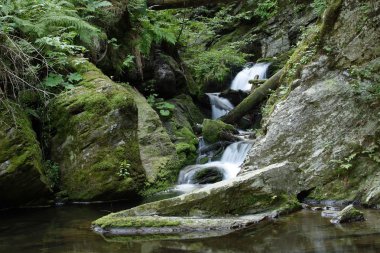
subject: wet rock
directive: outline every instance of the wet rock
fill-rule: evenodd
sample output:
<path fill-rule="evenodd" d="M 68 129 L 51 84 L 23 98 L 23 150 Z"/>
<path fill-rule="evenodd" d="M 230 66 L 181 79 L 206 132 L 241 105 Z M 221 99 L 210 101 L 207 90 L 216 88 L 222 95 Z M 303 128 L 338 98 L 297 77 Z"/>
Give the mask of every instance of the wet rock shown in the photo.
<path fill-rule="evenodd" d="M 210 168 L 206 168 L 195 173 L 193 177 L 193 182 L 197 184 L 206 184 L 215 183 L 223 180 L 223 173 L 219 168 L 215 167 L 208 167 Z"/>
<path fill-rule="evenodd" d="M 303 209 L 307 209 L 307 210 L 311 209 L 311 206 L 305 203 L 301 203 L 301 205 Z"/>
<path fill-rule="evenodd" d="M 186 217 L 173 217 L 151 216 L 140 216 L 122 217 L 112 214 L 99 219 L 93 222 L 93 228 L 95 232 L 103 234 L 124 235 L 143 234 L 141 235 L 154 234 L 163 234 L 186 233 L 192 232 L 205 233 L 212 231 L 219 231 L 218 235 L 229 233 L 235 230 L 241 229 L 261 221 L 269 217 L 270 213 L 263 213 L 263 214 L 235 217 L 237 218 L 208 218 Z"/>
<path fill-rule="evenodd" d="M 230 134 L 238 134 L 238 131 L 231 125 L 225 123 L 219 120 L 215 120 L 205 119 L 203 123 L 202 134 L 206 141 L 210 143 L 214 143 L 218 141 L 223 140 L 223 135 L 227 135 L 230 136 Z M 226 140 L 230 142 L 230 139 Z"/>
<path fill-rule="evenodd" d="M 42 160 L 42 154 L 38 140 L 28 117 L 23 111 L 21 107 L 7 100 L 0 101 L 0 209 L 11 207 L 45 205 L 49 203 L 48 201 L 52 198 L 52 194 L 49 188 L 49 182 L 46 176 Z"/>
<path fill-rule="evenodd" d="M 321 216 L 327 218 L 334 218 L 338 215 L 339 211 L 329 210 L 325 210 L 321 212 Z"/>
<path fill-rule="evenodd" d="M 311 210 L 314 211 L 321 211 L 324 209 L 321 207 L 311 207 Z"/>
<path fill-rule="evenodd" d="M 224 91 L 218 96 L 226 98 L 235 106 L 237 106 L 242 100 L 248 96 L 248 93 L 240 90 L 236 91 L 236 90 L 229 89 Z"/>
<path fill-rule="evenodd" d="M 182 167 L 192 164 L 194 164 L 197 156 L 198 139 L 193 129 L 195 129 L 198 131 L 202 131 L 199 127 L 205 117 L 195 104 L 190 96 L 182 94 L 168 101 L 170 103 L 174 104 L 175 106 L 172 116 L 168 119 L 164 121 L 164 125 L 166 129 L 169 134 L 171 140 L 175 145 L 179 161 Z"/>
<path fill-rule="evenodd" d="M 353 205 L 349 205 L 337 214 L 331 221 L 331 223 L 335 224 L 346 223 L 354 222 L 363 221 L 365 220 L 364 215 L 362 212 L 356 209 L 355 209 Z"/>

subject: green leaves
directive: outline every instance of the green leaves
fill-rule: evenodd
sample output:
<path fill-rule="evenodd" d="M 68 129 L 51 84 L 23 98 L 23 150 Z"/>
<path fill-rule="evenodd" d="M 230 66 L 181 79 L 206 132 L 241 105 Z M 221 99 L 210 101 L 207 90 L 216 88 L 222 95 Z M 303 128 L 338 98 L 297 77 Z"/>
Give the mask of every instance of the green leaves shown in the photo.
<path fill-rule="evenodd" d="M 71 73 L 65 77 L 64 76 L 60 74 L 50 73 L 45 79 L 42 84 L 45 89 L 56 89 L 63 88 L 69 90 L 69 89 L 73 89 L 75 87 L 74 85 L 79 83 L 83 78 L 82 77 L 79 73 Z"/>
<path fill-rule="evenodd" d="M 158 112 L 160 116 L 165 117 L 170 117 L 172 112 L 175 108 L 175 105 L 168 102 L 166 102 L 161 98 L 156 97 L 159 95 L 155 94 L 152 94 L 148 96 L 147 101 L 151 106 L 154 109 Z"/>

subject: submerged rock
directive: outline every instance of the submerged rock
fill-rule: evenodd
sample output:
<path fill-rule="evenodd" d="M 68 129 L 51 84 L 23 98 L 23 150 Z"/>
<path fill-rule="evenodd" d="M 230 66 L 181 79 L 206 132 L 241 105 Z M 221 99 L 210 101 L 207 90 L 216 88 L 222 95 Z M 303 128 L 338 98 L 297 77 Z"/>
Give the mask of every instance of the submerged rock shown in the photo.
<path fill-rule="evenodd" d="M 363 212 L 360 211 L 354 208 L 353 205 L 349 205 L 341 211 L 337 213 L 335 217 L 332 220 L 331 218 L 331 223 L 335 224 L 344 223 L 348 223 L 352 222 L 363 221 L 365 220 Z"/>
<path fill-rule="evenodd" d="M 212 231 L 218 231 L 217 235 L 225 234 L 234 230 L 241 229 L 261 221 L 270 216 L 270 213 L 263 213 L 265 214 L 243 216 L 234 218 L 207 218 L 185 217 L 171 217 L 149 216 L 116 217 L 108 216 L 101 218 L 92 223 L 94 231 L 104 234 L 123 235 L 131 235 L 138 234 L 142 235 L 155 234 L 163 234 L 186 233 L 192 232 L 205 233 Z"/>
<path fill-rule="evenodd" d="M 19 106 L 9 101 L 4 100 L 0 102 L 0 208 L 25 206 L 46 205 L 52 197 L 52 193 L 48 186 L 48 181 L 44 174 L 42 159 L 42 154 L 39 143 L 33 130 L 32 125 L 26 114 L 22 110 Z"/>
<path fill-rule="evenodd" d="M 210 167 L 202 170 L 198 171 L 194 174 L 193 179 L 194 183 L 199 184 L 206 184 L 215 183 L 223 180 L 224 176 L 222 171 L 219 168 L 215 167 Z"/>

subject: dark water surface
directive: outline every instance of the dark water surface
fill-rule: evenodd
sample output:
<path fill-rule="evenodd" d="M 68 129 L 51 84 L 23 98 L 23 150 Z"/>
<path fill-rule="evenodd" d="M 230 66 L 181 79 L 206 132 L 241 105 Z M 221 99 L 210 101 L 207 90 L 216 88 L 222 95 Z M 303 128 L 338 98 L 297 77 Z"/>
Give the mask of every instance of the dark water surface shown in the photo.
<path fill-rule="evenodd" d="M 380 252 L 380 211 L 372 210 L 365 210 L 367 222 L 337 226 L 330 224 L 328 219 L 320 217 L 320 212 L 302 211 L 275 221 L 257 225 L 243 231 L 236 232 L 224 236 L 205 239 L 197 239 L 179 240 L 158 237 L 154 238 L 142 237 L 106 238 L 92 232 L 90 228 L 91 221 L 106 214 L 110 211 L 116 211 L 126 207 L 118 205 L 110 205 L 82 206 L 67 206 L 43 209 L 36 209 L 14 210 L 0 213 L 0 253 L 43 253 L 47 252 L 60 253 L 133 253 L 137 252 L 146 253 L 205 252 L 209 253 L 220 252 L 232 253 L 249 252 L 301 252 L 305 253 L 318 252 L 362 252 L 376 253 Z"/>

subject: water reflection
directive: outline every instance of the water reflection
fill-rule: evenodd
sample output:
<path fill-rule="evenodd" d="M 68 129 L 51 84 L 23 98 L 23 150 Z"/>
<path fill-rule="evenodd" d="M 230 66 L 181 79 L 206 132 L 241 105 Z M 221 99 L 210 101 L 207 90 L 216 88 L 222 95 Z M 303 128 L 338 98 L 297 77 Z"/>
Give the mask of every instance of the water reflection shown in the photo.
<path fill-rule="evenodd" d="M 126 206 L 110 205 L 98 206 L 68 206 L 59 208 L 22 210 L 0 213 L 0 252 L 29 253 L 42 252 L 69 253 L 98 253 L 103 252 L 122 253 L 160 253 L 183 252 L 207 252 L 236 253 L 251 252 L 255 253 L 274 252 L 305 252 L 309 253 L 332 252 L 380 252 L 380 211 L 370 210 L 365 211 L 367 221 L 362 223 L 349 224 L 338 226 L 330 224 L 329 220 L 320 216 L 320 212 L 304 211 L 282 218 L 276 221 L 257 225 L 250 228 L 220 237 L 215 237 L 204 239 L 192 239 L 182 240 L 179 235 L 172 235 L 171 237 L 157 236 L 144 237 L 140 236 L 126 237 L 103 237 L 92 232 L 89 228 L 91 221 L 112 211 L 118 211 Z"/>

